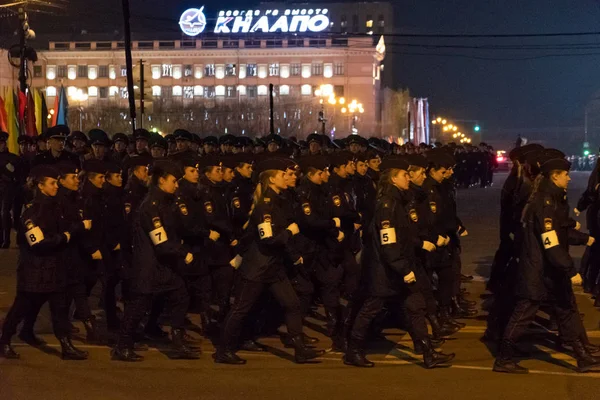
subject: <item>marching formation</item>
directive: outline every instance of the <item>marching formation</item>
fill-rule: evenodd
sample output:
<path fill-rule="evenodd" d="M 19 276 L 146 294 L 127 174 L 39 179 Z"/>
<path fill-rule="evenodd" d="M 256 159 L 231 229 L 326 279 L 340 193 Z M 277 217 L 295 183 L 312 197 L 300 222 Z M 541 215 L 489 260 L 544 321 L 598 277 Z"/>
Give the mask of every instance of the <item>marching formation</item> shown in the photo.
<path fill-rule="evenodd" d="M 283 322 L 287 329 L 280 336 L 284 345 L 293 349 L 297 364 L 323 355 L 303 324 L 322 305 L 332 350 L 344 353 L 344 364 L 372 368 L 365 351 L 368 339 L 381 333 L 385 321 L 407 330 L 427 369 L 450 364 L 455 355 L 441 352 L 445 339 L 466 326 L 458 320 L 476 317 L 475 302 L 467 300 L 460 283 L 473 278 L 461 274 L 461 238 L 469 234 L 457 214 L 456 187 L 492 184 L 493 150 L 483 143 L 478 149 L 453 146 L 393 146 L 382 140 L 354 135 L 334 142 L 324 135 L 310 134 L 304 144 L 270 135 L 258 141 L 231 135 L 201 139 L 182 129 L 164 138 L 139 128 L 132 139 L 121 133 L 110 138 L 101 130 L 71 133 L 66 126 L 54 126 L 39 139 L 48 149 L 30 153 L 31 138 L 21 137 L 21 157 L 5 152 L 6 134 L 0 136 L 3 199 L 2 216 L 3 248 L 10 247 L 11 209 L 19 248 L 16 297 L 1 329 L 0 357 L 19 358 L 11 343 L 14 334 L 35 347 L 44 344 L 34 333 L 34 324 L 42 304 L 49 302 L 55 336 L 59 339 L 64 360 L 84 360 L 89 354 L 73 345 L 69 309 L 75 308 L 74 318 L 82 322 L 90 343 L 104 343 L 88 301 L 93 288 L 99 283 L 107 330 L 113 338 L 112 358 L 123 361 L 142 361 L 147 339 L 169 340 L 171 359 L 199 359 L 199 342 L 186 332 L 189 314 L 199 314 L 203 334 L 216 342 L 215 363 L 246 364 L 236 351 L 265 351 L 255 339 L 275 333 Z M 496 298 L 485 337 L 502 342 L 494 370 L 505 372 L 525 372 L 513 359 L 515 344 L 541 305 L 553 307 L 564 343 L 576 352 L 581 371 L 600 365 L 590 352 L 598 350 L 587 341 L 570 283 L 579 279 L 568 253 L 568 244 L 593 244 L 593 238 L 576 230 L 565 197 L 569 166 L 562 153 L 529 145 L 511 152 L 515 167 L 503 189 L 501 241 L 489 285 Z M 463 163 L 479 160 L 477 176 Z M 119 313 L 117 292 L 125 308 Z M 161 326 L 170 325 L 170 335 Z"/>

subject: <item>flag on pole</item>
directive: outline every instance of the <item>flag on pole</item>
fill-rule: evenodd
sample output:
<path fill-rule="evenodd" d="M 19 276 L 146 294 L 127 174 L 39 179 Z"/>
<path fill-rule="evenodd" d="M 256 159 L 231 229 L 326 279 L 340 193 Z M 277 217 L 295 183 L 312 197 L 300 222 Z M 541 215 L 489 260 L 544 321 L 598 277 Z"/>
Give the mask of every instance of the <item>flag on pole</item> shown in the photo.
<path fill-rule="evenodd" d="M 42 127 L 43 129 L 42 122 L 42 118 L 46 118 L 42 111 L 42 99 L 40 91 L 37 89 L 33 89 L 33 95 L 35 112 L 36 128 L 38 136 L 43 132 Z"/>
<path fill-rule="evenodd" d="M 40 93 L 41 101 L 41 114 L 42 116 L 41 121 L 37 122 L 42 124 L 41 125 L 41 129 L 38 130 L 38 134 L 40 135 L 46 131 L 48 127 L 48 122 L 49 122 L 47 117 L 49 113 L 47 108 L 46 99 L 43 93 Z"/>
<path fill-rule="evenodd" d="M 51 121 L 51 125 L 52 127 L 57 125 L 57 120 L 59 104 L 59 94 L 56 94 L 53 108 L 53 112 Z"/>
<path fill-rule="evenodd" d="M 58 110 L 56 110 L 57 117 L 56 124 L 59 125 L 68 125 L 68 119 L 67 115 L 68 109 L 68 103 L 65 88 L 61 84 L 60 94 L 59 99 Z"/>
<path fill-rule="evenodd" d="M 9 138 L 7 143 L 8 149 L 11 153 L 18 154 L 18 137 L 19 133 L 17 121 L 17 113 L 14 92 L 11 87 L 7 87 L 5 93 L 5 107 L 7 118 L 7 133 L 9 134 Z"/>
<path fill-rule="evenodd" d="M 0 131 L 7 132 L 8 128 L 7 127 L 7 117 L 4 100 L 3 99 L 4 94 L 2 92 L 2 96 L 0 96 Z"/>
<path fill-rule="evenodd" d="M 29 90 L 27 97 L 27 105 L 25 114 L 26 118 L 26 124 L 25 128 L 24 133 L 29 136 L 37 136 L 38 134 L 36 123 L 36 112 L 34 98 L 31 90 Z"/>

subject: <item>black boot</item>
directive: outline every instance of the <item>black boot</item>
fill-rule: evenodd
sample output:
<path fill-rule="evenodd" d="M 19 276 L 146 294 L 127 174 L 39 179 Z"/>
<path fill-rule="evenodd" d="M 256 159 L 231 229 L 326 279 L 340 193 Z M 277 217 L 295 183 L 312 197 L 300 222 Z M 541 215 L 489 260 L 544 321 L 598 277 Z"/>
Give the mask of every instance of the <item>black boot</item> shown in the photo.
<path fill-rule="evenodd" d="M 431 343 L 429 338 L 425 338 L 427 339 L 421 340 L 421 345 L 423 348 L 423 358 L 425 366 L 428 369 L 434 368 L 438 366 L 446 366 L 455 357 L 455 353 L 446 354 L 436 351 Z"/>
<path fill-rule="evenodd" d="M 185 333 L 183 329 L 172 329 L 171 333 L 172 337 L 172 344 L 173 352 L 170 357 L 173 359 L 200 359 L 200 354 L 196 350 L 192 349 L 186 344 L 184 339 Z"/>
<path fill-rule="evenodd" d="M 295 362 L 301 364 L 318 357 L 324 354 L 324 350 L 316 350 L 312 348 L 306 347 L 302 335 L 298 335 L 293 337 L 292 338 L 292 343 L 295 350 Z"/>
<path fill-rule="evenodd" d="M 303 332 L 303 337 L 305 344 L 309 345 L 313 345 L 319 343 L 320 341 L 318 338 L 309 336 L 304 333 Z"/>
<path fill-rule="evenodd" d="M 418 341 L 413 341 L 414 348 L 413 352 L 417 355 L 421 355 L 424 354 L 424 350 L 422 342 L 417 340 Z M 435 339 L 430 337 L 429 339 L 431 344 L 434 349 L 440 348 L 445 342 L 445 339 L 441 338 L 442 339 Z"/>
<path fill-rule="evenodd" d="M 203 311 L 200 315 L 201 322 L 202 328 L 202 335 L 206 338 L 207 338 L 213 333 L 210 328 L 212 328 L 210 319 L 207 313 Z"/>
<path fill-rule="evenodd" d="M 595 357 L 590 354 L 587 350 L 583 344 L 582 340 L 577 340 L 569 344 L 572 346 L 575 357 L 577 360 L 578 372 L 587 372 L 594 368 L 600 367 L 600 358 Z"/>
<path fill-rule="evenodd" d="M 347 365 L 351 365 L 364 368 L 370 368 L 376 365 L 365 357 L 364 346 L 357 340 L 349 339 L 348 349 L 343 358 L 343 362 Z"/>
<path fill-rule="evenodd" d="M 442 324 L 435 314 L 427 315 L 428 322 L 429 321 L 432 328 L 432 336 L 437 339 L 449 336 L 459 331 L 459 327 L 453 325 L 447 324 Z"/>
<path fill-rule="evenodd" d="M 61 345 L 62 353 L 62 360 L 86 360 L 88 357 L 88 352 L 77 349 L 72 343 L 70 337 L 64 337 L 59 340 Z"/>
<path fill-rule="evenodd" d="M 242 365 L 246 364 L 246 360 L 239 357 L 234 352 L 229 349 L 225 348 L 218 348 L 216 352 L 212 355 L 215 363 L 220 363 L 234 365 Z"/>
<path fill-rule="evenodd" d="M 459 304 L 458 300 L 456 297 L 452 298 L 452 308 L 451 306 L 452 311 L 451 315 L 456 318 L 471 318 L 477 315 L 477 311 L 475 310 L 464 308 Z"/>
<path fill-rule="evenodd" d="M 162 329 L 159 325 L 148 325 L 144 327 L 144 332 L 147 337 L 152 340 L 159 340 L 159 341 L 168 339 L 168 333 L 163 330 Z"/>
<path fill-rule="evenodd" d="M 252 339 L 249 339 L 242 342 L 240 346 L 240 350 L 252 352 L 264 352 L 266 351 L 264 347 Z M 290 337 L 287 335 L 282 335 L 281 340 L 285 347 L 292 347 L 291 340 L 287 339 Z"/>
<path fill-rule="evenodd" d="M 458 301 L 460 305 L 464 308 L 474 308 L 477 304 L 477 302 L 475 301 L 468 300 L 465 296 L 459 295 L 458 297 Z"/>
<path fill-rule="evenodd" d="M 86 341 L 90 343 L 96 343 L 100 341 L 99 335 L 97 327 L 95 318 L 92 317 L 83 321 L 82 321 L 85 329 L 86 331 Z"/>
<path fill-rule="evenodd" d="M 450 314 L 450 307 L 440 307 L 440 322 L 445 325 L 458 328 L 459 330 L 465 327 L 466 325 L 467 324 L 454 320 Z"/>
<path fill-rule="evenodd" d="M 4 343 L 0 344 L 0 358 L 13 359 L 19 359 L 20 357 L 21 356 L 17 353 L 15 351 L 12 347 L 10 343 Z"/>
<path fill-rule="evenodd" d="M 47 344 L 47 342 L 43 340 L 36 336 L 34 332 L 29 330 L 24 327 L 22 328 L 18 336 L 20 340 L 34 347 L 39 347 Z"/>
<path fill-rule="evenodd" d="M 493 366 L 493 371 L 497 372 L 519 374 L 526 374 L 530 371 L 528 369 L 520 366 L 513 358 L 513 354 L 515 346 L 511 341 L 506 340 L 502 340 L 498 353 Z"/>
<path fill-rule="evenodd" d="M 133 342 L 131 341 L 127 343 L 120 338 L 116 346 L 114 347 L 111 354 L 112 359 L 115 360 L 127 362 L 138 362 L 143 361 L 144 357 L 135 353 L 134 348 Z"/>

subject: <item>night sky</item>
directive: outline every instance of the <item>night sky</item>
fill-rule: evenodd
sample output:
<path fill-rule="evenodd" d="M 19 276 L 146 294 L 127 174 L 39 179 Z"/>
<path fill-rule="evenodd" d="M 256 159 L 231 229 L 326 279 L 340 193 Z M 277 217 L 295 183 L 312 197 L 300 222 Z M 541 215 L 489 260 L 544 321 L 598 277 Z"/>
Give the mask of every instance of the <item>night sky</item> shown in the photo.
<path fill-rule="evenodd" d="M 499 127 L 526 128 L 583 125 L 583 107 L 600 89 L 600 35 L 590 36 L 525 39 L 465 38 L 434 38 L 424 39 L 396 37 L 388 40 L 388 56 L 394 60 L 394 84 L 398 87 L 409 88 L 413 95 L 429 98 L 433 112 L 461 119 L 478 119 L 488 129 Z M 396 11 L 396 33 L 431 34 L 516 34 L 600 31 L 600 0 L 479 0 L 394 0 Z M 178 29 L 177 20 L 182 11 L 189 7 L 232 8 L 247 8 L 253 1 L 230 0 L 226 2 L 175 0 L 131 0 L 133 30 L 170 31 Z M 107 0 L 97 1 L 71 0 L 72 7 L 64 12 L 79 15 L 76 22 L 45 15 L 44 22 L 51 24 L 54 32 L 65 30 L 75 31 L 85 26 L 90 32 L 113 27 L 122 31 L 121 0 Z M 511 49 L 490 49 L 490 46 L 512 46 Z M 523 45 L 539 47 L 519 50 Z M 583 44 L 592 48 L 575 49 Z M 592 54 L 585 56 L 573 56 L 579 53 Z M 539 57 L 557 54 L 561 57 Z M 486 49 L 464 48 L 482 46 Z M 452 46 L 442 48 L 433 46 Z"/>

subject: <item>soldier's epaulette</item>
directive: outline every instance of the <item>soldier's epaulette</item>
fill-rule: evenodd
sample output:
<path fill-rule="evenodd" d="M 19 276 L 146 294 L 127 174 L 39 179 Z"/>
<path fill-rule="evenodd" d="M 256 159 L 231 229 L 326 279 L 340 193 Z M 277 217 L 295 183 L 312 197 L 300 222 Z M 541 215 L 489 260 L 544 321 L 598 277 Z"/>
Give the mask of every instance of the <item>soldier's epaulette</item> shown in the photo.
<path fill-rule="evenodd" d="M 29 203 L 25 205 L 25 208 L 28 209 L 32 207 L 34 205 L 31 203 Z"/>
<path fill-rule="evenodd" d="M 552 197 L 547 195 L 543 197 L 543 205 L 546 206 L 552 206 L 554 202 L 553 201 Z"/>

